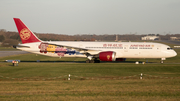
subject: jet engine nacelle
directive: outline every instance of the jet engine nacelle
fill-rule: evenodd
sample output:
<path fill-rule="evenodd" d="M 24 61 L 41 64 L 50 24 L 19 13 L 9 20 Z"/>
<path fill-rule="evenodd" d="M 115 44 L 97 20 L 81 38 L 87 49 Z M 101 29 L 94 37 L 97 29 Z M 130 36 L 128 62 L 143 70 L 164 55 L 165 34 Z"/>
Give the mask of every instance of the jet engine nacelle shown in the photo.
<path fill-rule="evenodd" d="M 99 55 L 99 59 L 102 61 L 115 61 L 116 60 L 115 55 L 116 57 L 116 53 L 112 51 L 107 51 L 105 52 L 100 52 Z"/>

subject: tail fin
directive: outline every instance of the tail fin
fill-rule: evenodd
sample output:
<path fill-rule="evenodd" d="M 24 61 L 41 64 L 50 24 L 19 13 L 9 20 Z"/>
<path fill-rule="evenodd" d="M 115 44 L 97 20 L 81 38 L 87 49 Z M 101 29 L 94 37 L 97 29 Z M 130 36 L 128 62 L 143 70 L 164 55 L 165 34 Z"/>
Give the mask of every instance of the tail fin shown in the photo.
<path fill-rule="evenodd" d="M 41 42 L 41 41 L 33 32 L 29 30 L 27 26 L 18 18 L 13 18 L 14 20 L 19 33 L 21 40 L 23 44 L 26 43 Z"/>

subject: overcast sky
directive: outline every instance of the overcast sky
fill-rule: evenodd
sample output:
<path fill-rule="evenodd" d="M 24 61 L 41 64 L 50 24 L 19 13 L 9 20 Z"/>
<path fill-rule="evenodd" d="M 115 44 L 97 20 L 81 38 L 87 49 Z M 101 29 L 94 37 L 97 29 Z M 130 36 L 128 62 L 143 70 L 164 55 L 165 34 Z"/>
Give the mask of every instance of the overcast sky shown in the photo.
<path fill-rule="evenodd" d="M 168 34 L 166 33 L 175 34 L 180 34 L 180 0 L 0 0 L 0 29 L 5 29 L 8 31 L 17 31 L 13 19 L 14 17 L 19 18 L 34 32 L 41 33 L 45 33 L 66 34 L 70 35 L 77 34 L 136 34 L 151 34 L 149 33 L 158 34 Z"/>

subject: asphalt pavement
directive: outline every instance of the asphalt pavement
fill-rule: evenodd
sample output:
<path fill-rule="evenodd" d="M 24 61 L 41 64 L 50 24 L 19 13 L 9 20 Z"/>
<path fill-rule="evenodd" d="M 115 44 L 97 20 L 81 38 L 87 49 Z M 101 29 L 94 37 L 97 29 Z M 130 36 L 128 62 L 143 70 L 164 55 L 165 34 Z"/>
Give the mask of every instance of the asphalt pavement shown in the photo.
<path fill-rule="evenodd" d="M 162 42 L 168 43 L 176 45 L 180 45 L 180 41 L 177 41 L 173 40 L 175 41 L 171 40 L 159 40 Z"/>
<path fill-rule="evenodd" d="M 29 52 L 21 51 L 0 51 L 0 57 L 4 57 L 13 55 L 24 54 L 28 53 Z"/>

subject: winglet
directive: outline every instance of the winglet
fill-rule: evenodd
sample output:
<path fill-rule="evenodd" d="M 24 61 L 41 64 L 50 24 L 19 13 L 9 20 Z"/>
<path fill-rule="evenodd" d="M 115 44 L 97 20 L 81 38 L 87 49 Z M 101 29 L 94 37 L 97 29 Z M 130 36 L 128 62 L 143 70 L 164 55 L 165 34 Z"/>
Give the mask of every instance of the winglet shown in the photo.
<path fill-rule="evenodd" d="M 13 18 L 14 20 L 18 31 L 22 42 L 23 44 L 26 43 L 41 42 L 41 41 L 33 32 L 29 30 L 27 26 L 18 18 Z"/>

